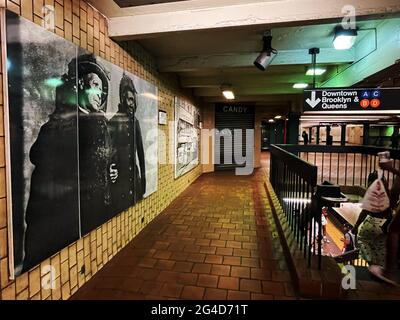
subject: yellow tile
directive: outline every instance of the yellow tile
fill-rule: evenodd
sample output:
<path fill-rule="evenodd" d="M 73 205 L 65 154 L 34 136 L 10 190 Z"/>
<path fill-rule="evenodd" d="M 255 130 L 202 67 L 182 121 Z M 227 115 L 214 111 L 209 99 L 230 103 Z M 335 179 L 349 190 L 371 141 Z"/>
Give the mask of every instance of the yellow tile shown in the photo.
<path fill-rule="evenodd" d="M 0 292 L 1 294 L 1 299 L 4 300 L 15 300 L 16 296 L 15 288 L 15 284 L 11 284 L 5 288 Z"/>
<path fill-rule="evenodd" d="M 20 7 L 11 1 L 9 0 L 7 0 L 7 9 L 8 9 L 13 12 L 19 15 L 20 15 Z"/>
<path fill-rule="evenodd" d="M 7 233 L 7 229 L 5 228 L 1 229 L 0 230 L 0 259 L 3 258 L 5 258 L 7 256 L 8 240 Z"/>
<path fill-rule="evenodd" d="M 73 14 L 78 15 L 78 17 L 80 12 L 80 8 L 79 4 L 80 0 L 74 0 L 72 1 L 73 5 L 72 3 L 73 7 Z"/>
<path fill-rule="evenodd" d="M 100 44 L 98 39 L 94 39 L 94 52 L 96 55 L 100 55 Z"/>
<path fill-rule="evenodd" d="M 34 16 L 34 23 L 40 26 L 44 26 L 43 25 L 44 20 L 42 18 L 35 15 Z"/>
<path fill-rule="evenodd" d="M 74 14 L 73 17 L 72 21 L 73 31 L 73 36 L 79 38 L 80 36 L 80 21 L 78 16 Z"/>
<path fill-rule="evenodd" d="M 86 32 L 85 32 L 81 30 L 80 35 L 80 46 L 85 49 L 87 48 L 87 36 Z"/>
<path fill-rule="evenodd" d="M 69 255 L 69 266 L 71 267 L 76 264 L 77 259 L 76 255 L 77 255 L 76 247 L 76 243 L 68 247 Z"/>
<path fill-rule="evenodd" d="M 61 250 L 60 255 L 60 261 L 61 263 L 67 260 L 68 258 L 69 252 L 68 248 L 65 248 Z"/>
<path fill-rule="evenodd" d="M 70 0 L 64 0 L 64 19 L 69 22 L 72 23 L 72 1 Z"/>
<path fill-rule="evenodd" d="M 94 21 L 93 10 L 90 6 L 88 6 L 86 11 L 87 13 L 87 24 L 93 26 Z"/>
<path fill-rule="evenodd" d="M 55 26 L 60 29 L 63 30 L 64 28 L 64 15 L 63 8 L 60 4 L 56 3 L 55 4 Z"/>
<path fill-rule="evenodd" d="M 44 1 L 42 0 L 33 0 L 34 8 L 34 14 L 38 16 L 39 17 L 43 17 L 43 13 Z"/>
<path fill-rule="evenodd" d="M 55 32 L 58 36 L 63 37 L 64 37 L 64 31 L 58 28 L 55 28 Z"/>
<path fill-rule="evenodd" d="M 78 282 L 78 277 L 77 279 L 78 274 L 77 267 L 76 265 L 72 267 L 71 266 L 70 273 L 70 285 L 72 288 L 76 286 L 77 286 Z"/>
<path fill-rule="evenodd" d="M 0 282 L 0 287 L 1 289 L 4 288 L 9 285 L 10 282 L 9 277 L 9 272 L 8 259 L 6 258 L 0 260 L 0 275 L 1 273 Z"/>
<path fill-rule="evenodd" d="M 60 255 L 58 254 L 51 258 L 51 262 L 50 263 L 53 268 L 54 268 L 55 276 L 56 278 L 60 276 L 61 270 Z"/>
<path fill-rule="evenodd" d="M 51 296 L 52 300 L 60 300 L 61 298 L 61 281 L 60 277 L 59 277 L 55 279 L 55 289 L 51 290 Z"/>
<path fill-rule="evenodd" d="M 89 46 L 93 46 L 94 37 L 93 36 L 93 27 L 89 25 L 87 27 L 87 42 Z"/>
<path fill-rule="evenodd" d="M 7 226 L 7 213 L 6 202 L 6 198 L 2 198 L 1 200 L 0 198 L 0 228 L 3 228 Z"/>
<path fill-rule="evenodd" d="M 99 21 L 96 19 L 94 19 L 93 30 L 93 34 L 95 39 L 99 39 L 100 37 Z"/>
<path fill-rule="evenodd" d="M 29 291 L 30 290 L 26 289 L 25 290 L 18 294 L 16 298 L 18 300 L 28 300 L 29 298 Z"/>
<path fill-rule="evenodd" d="M 0 168 L 0 198 L 2 198 L 6 196 L 6 185 L 5 172 L 5 168 Z"/>
<path fill-rule="evenodd" d="M 64 35 L 65 39 L 72 42 L 72 24 L 69 22 L 65 21 L 64 26 Z"/>
<path fill-rule="evenodd" d="M 80 12 L 80 29 L 84 31 L 87 31 L 87 15 L 86 11 L 85 11 L 81 9 Z"/>
<path fill-rule="evenodd" d="M 17 277 L 15 282 L 16 284 L 16 293 L 20 293 L 21 292 L 27 288 L 28 288 L 29 282 L 28 274 L 27 272 L 21 275 L 22 276 Z"/>
<path fill-rule="evenodd" d="M 68 261 L 64 261 L 66 262 L 61 263 L 61 283 L 64 284 L 68 282 L 69 278 L 69 268 Z"/>
<path fill-rule="evenodd" d="M 41 287 L 41 283 L 40 268 L 38 267 L 29 272 L 29 296 L 32 297 L 38 293 L 40 291 Z"/>
<path fill-rule="evenodd" d="M 64 283 L 66 284 L 62 285 L 62 299 L 65 300 L 69 299 L 70 295 L 70 288 L 69 283 Z"/>
<path fill-rule="evenodd" d="M 107 24 L 106 20 L 102 15 L 99 19 L 100 29 L 100 33 L 101 33 L 105 34 L 106 32 L 106 24 Z"/>
<path fill-rule="evenodd" d="M 24 0 L 26 1 L 22 1 L 21 6 L 21 15 L 25 18 L 32 21 L 33 19 L 33 12 L 32 1 L 30 0 Z"/>
<path fill-rule="evenodd" d="M 80 8 L 86 11 L 88 6 L 86 2 L 81 0 L 80 3 Z"/>

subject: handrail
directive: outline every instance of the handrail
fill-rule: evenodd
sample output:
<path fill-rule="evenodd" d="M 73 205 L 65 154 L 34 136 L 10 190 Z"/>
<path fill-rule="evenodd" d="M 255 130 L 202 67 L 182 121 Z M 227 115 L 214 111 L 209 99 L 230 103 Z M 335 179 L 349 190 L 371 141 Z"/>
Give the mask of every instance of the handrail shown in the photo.
<path fill-rule="evenodd" d="M 316 186 L 317 182 L 317 173 L 318 169 L 317 166 L 311 164 L 305 161 L 289 151 L 290 150 L 285 150 L 284 145 L 271 145 L 270 150 L 271 156 L 275 156 L 283 162 L 292 167 L 297 169 L 300 176 L 301 174 L 302 179 L 308 182 L 311 186 Z"/>
<path fill-rule="evenodd" d="M 292 144 L 280 145 L 282 144 L 274 146 L 289 152 L 294 153 L 302 152 L 333 153 L 354 153 L 361 154 L 376 155 L 380 152 L 385 151 L 390 151 L 391 158 L 396 159 L 400 159 L 400 149 L 393 149 L 384 147 L 368 146 L 361 145 L 357 146 L 337 146 L 315 145 L 296 145 Z"/>

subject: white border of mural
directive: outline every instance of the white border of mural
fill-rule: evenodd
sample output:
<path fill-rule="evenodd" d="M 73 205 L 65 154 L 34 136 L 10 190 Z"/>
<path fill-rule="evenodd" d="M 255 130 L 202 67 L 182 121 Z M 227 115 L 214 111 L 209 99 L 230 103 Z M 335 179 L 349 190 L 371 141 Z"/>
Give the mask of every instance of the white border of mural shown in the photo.
<path fill-rule="evenodd" d="M 196 167 L 199 163 L 199 120 L 200 112 L 198 108 L 187 101 L 179 97 L 175 97 L 174 102 L 175 106 L 174 111 L 175 115 L 174 132 L 174 155 L 175 179 L 179 178 Z"/>

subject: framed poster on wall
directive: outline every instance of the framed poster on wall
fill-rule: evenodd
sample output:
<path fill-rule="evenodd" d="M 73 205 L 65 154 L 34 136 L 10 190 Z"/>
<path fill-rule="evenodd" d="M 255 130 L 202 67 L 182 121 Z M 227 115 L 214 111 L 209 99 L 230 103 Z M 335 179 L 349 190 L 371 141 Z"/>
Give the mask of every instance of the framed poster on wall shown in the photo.
<path fill-rule="evenodd" d="M 175 131 L 174 129 L 175 137 L 175 179 L 178 178 L 191 170 L 199 164 L 199 141 L 200 131 L 199 126 L 200 114 L 199 109 L 185 100 L 179 97 L 175 97 Z"/>
<path fill-rule="evenodd" d="M 72 43 L 13 13 L 7 12 L 6 18 L 7 36 L 7 62 L 10 160 L 6 167 L 11 169 L 10 181 L 12 199 L 11 210 L 12 230 L 13 272 L 18 275 L 30 269 L 104 223 L 122 211 L 127 209 L 156 191 L 158 178 L 158 89 L 150 83 L 78 47 Z"/>

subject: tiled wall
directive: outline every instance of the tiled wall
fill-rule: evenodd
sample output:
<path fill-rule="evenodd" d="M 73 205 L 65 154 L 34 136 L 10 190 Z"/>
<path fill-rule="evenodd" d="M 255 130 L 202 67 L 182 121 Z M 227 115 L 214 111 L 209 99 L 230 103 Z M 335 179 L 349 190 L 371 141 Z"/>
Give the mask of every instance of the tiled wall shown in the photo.
<path fill-rule="evenodd" d="M 74 293 L 100 269 L 122 248 L 131 240 L 181 192 L 200 175 L 202 170 L 200 165 L 190 172 L 179 179 L 174 180 L 174 171 L 172 165 L 159 165 L 158 178 L 158 191 L 128 210 L 122 213 L 86 236 L 45 261 L 39 266 L 20 276 L 14 281 L 9 281 L 9 251 L 7 240 L 8 227 L 7 222 L 6 192 L 5 143 L 3 121 L 4 111 L 2 87 L 0 85 L 0 299 L 67 299 Z M 52 5 L 55 9 L 55 33 L 156 85 L 159 90 L 159 108 L 167 112 L 169 121 L 173 121 L 174 109 L 174 95 L 183 93 L 179 91 L 176 79 L 163 77 L 157 74 L 154 61 L 138 44 L 123 44 L 124 49 L 108 38 L 107 31 L 107 19 L 81 0 L 0 0 L 0 4 L 30 20 L 41 25 L 43 20 L 42 9 L 43 5 Z M 55 289 L 43 289 L 41 283 L 49 279 L 48 265 L 53 266 L 55 271 Z M 169 131 L 167 126 L 158 126 L 168 138 Z M 164 147 L 160 140 L 159 147 L 159 153 L 164 152 L 169 143 Z M 0 82 L 3 73 L 0 65 Z"/>

